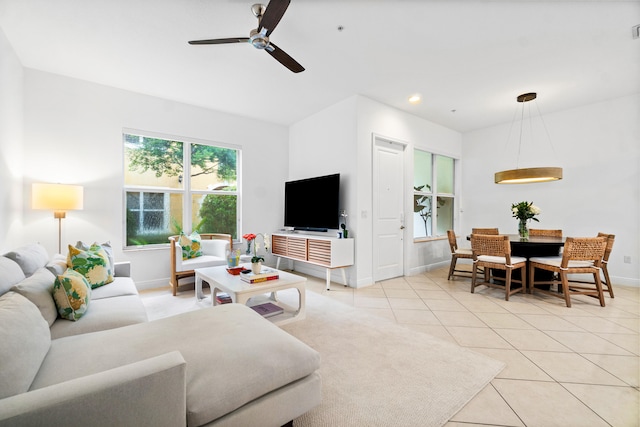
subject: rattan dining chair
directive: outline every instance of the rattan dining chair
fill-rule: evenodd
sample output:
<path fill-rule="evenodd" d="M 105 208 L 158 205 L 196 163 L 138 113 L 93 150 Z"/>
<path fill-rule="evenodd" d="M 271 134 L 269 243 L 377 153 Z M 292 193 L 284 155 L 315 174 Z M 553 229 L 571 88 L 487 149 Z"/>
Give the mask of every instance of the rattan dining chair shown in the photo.
<path fill-rule="evenodd" d="M 508 235 L 494 235 L 472 234 L 471 239 L 474 266 L 472 273 L 471 293 L 475 293 L 475 288 L 482 285 L 505 290 L 505 300 L 508 302 L 510 295 L 519 292 L 526 292 L 526 274 L 527 258 L 516 256 L 511 256 L 511 247 Z M 504 285 L 498 283 L 492 282 L 492 269 L 505 270 L 505 277 L 498 278 Z M 477 271 L 481 266 L 484 270 L 484 280 L 480 282 L 477 281 Z M 512 272 L 520 269 L 520 279 L 513 279 Z M 521 286 L 514 289 L 511 288 L 512 283 L 519 283 Z"/>
<path fill-rule="evenodd" d="M 448 277 L 447 279 L 450 280 L 454 276 L 471 278 L 471 271 L 466 270 L 462 270 L 456 269 L 457 261 L 459 259 L 473 259 L 473 255 L 471 249 L 464 249 L 458 248 L 456 236 L 454 230 L 447 230 L 447 235 L 451 253 L 451 262 Z"/>
<path fill-rule="evenodd" d="M 529 289 L 532 294 L 536 291 L 564 299 L 567 307 L 571 307 L 571 295 L 585 295 L 597 298 L 601 306 L 605 306 L 603 290 L 600 275 L 601 266 L 607 243 L 605 237 L 592 237 L 578 238 L 568 237 L 565 242 L 563 256 L 545 257 L 533 257 L 529 259 Z M 550 271 L 558 274 L 559 279 L 543 281 L 534 281 L 535 269 Z M 581 282 L 574 280 L 569 280 L 568 275 L 587 274 L 593 275 L 594 283 Z M 536 288 L 536 285 L 556 285 L 561 284 L 562 294 L 549 290 Z"/>
<path fill-rule="evenodd" d="M 499 229 L 497 228 L 472 228 L 472 234 L 494 235 L 499 235 Z"/>
<path fill-rule="evenodd" d="M 600 232 L 597 237 L 602 237 L 606 238 L 606 246 L 602 261 L 601 267 L 604 278 L 602 281 L 603 288 L 605 286 L 611 298 L 614 298 L 614 295 L 609 275 L 608 268 L 608 260 L 612 250 L 613 244 L 615 239 L 615 235 Z"/>
<path fill-rule="evenodd" d="M 546 237 L 556 237 L 560 238 L 564 235 L 563 234 L 561 229 L 529 229 L 529 236 L 531 237 L 535 236 Z"/>

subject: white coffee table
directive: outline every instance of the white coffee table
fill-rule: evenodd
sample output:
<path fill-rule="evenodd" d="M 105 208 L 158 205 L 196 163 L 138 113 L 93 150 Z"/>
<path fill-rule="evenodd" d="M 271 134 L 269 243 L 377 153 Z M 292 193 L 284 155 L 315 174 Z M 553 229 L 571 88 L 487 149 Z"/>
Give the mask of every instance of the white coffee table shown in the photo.
<path fill-rule="evenodd" d="M 197 300 L 203 299 L 202 284 L 203 280 L 209 283 L 211 290 L 212 305 L 217 305 L 216 295 L 220 292 L 226 292 L 234 303 L 246 304 L 250 298 L 259 296 L 264 294 L 271 293 L 271 300 L 276 301 L 275 292 L 287 289 L 297 289 L 299 296 L 298 309 L 293 309 L 279 302 L 280 306 L 286 310 L 281 314 L 268 319 L 279 325 L 288 323 L 305 318 L 305 288 L 306 278 L 278 270 L 279 279 L 253 284 L 242 281 L 239 275 L 232 275 L 228 273 L 225 266 L 203 268 L 195 269 L 195 291 Z"/>

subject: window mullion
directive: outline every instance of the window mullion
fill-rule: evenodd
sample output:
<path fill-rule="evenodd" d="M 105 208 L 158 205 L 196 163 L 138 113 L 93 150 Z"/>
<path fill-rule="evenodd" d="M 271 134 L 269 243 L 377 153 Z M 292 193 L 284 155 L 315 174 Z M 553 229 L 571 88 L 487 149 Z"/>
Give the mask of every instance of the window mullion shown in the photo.
<path fill-rule="evenodd" d="M 183 142 L 183 183 L 182 181 L 183 189 L 183 226 L 185 230 L 193 231 L 192 216 L 191 176 L 191 142 Z"/>

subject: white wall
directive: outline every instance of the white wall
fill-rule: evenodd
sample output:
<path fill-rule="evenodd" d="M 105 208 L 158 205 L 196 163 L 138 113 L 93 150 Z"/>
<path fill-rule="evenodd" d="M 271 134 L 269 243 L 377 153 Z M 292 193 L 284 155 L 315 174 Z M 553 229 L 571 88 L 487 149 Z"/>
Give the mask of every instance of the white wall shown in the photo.
<path fill-rule="evenodd" d="M 460 133 L 409 114 L 364 97 L 358 97 L 358 134 L 357 138 L 358 152 L 358 178 L 357 197 L 358 237 L 356 244 L 358 286 L 365 286 L 373 283 L 373 269 L 372 178 L 372 166 L 373 134 L 408 144 L 405 150 L 405 187 L 411 189 L 413 182 L 413 150 L 416 148 L 460 159 L 462 138 Z M 447 239 L 413 243 L 413 228 L 412 221 L 405 221 L 405 275 L 411 275 L 448 262 L 450 255 Z M 405 215 L 409 217 L 413 213 L 412 197 L 406 197 Z"/>
<path fill-rule="evenodd" d="M 544 123 L 548 129 L 552 147 L 544 141 L 532 148 L 523 144 L 520 167 L 541 166 L 563 166 L 563 180 L 549 183 L 517 185 L 497 185 L 493 183 L 495 171 L 515 168 L 516 156 L 506 156 L 504 151 L 511 151 L 515 147 L 505 147 L 511 123 L 468 133 L 463 136 L 463 212 L 460 232 L 466 235 L 475 227 L 499 227 L 502 233 L 517 233 L 517 220 L 511 217 L 510 207 L 513 202 L 532 201 L 543 210 L 538 222 L 533 222 L 532 226 L 540 228 L 561 228 L 565 236 L 593 236 L 600 232 L 616 234 L 616 238 L 609 264 L 613 282 L 640 286 L 640 94 L 551 114 L 543 114 Z M 630 256 L 631 264 L 623 263 L 624 256 Z"/>
<path fill-rule="evenodd" d="M 133 275 L 139 288 L 168 286 L 169 269 L 167 249 L 123 251 L 123 157 L 122 128 L 130 128 L 235 145 L 242 147 L 242 201 L 243 205 L 242 232 L 271 232 L 282 224 L 281 212 L 282 187 L 287 176 L 288 154 L 288 131 L 286 127 L 266 123 L 51 74 L 27 69 L 25 75 L 24 188 L 24 194 L 30 194 L 31 182 L 56 182 L 80 184 L 85 187 L 84 210 L 68 212 L 63 224 L 63 246 L 80 240 L 100 242 L 110 240 L 114 246 L 116 260 L 132 260 Z M 30 210 L 29 202 L 23 203 L 25 222 L 21 244 L 39 240 L 52 253 L 57 251 L 57 225 L 51 212 Z"/>
<path fill-rule="evenodd" d="M 408 143 L 405 158 L 406 184 L 411 187 L 413 168 L 413 148 L 417 147 L 458 158 L 461 151 L 461 134 L 361 96 L 353 96 L 291 126 L 290 131 L 290 178 L 298 178 L 336 172 L 341 172 L 343 205 L 348 214 L 348 227 L 355 240 L 355 266 L 349 269 L 347 279 L 350 286 L 359 287 L 373 284 L 372 245 L 372 154 L 374 134 Z M 418 243 L 413 243 L 413 231 L 409 225 L 406 230 L 405 249 L 405 272 L 412 275 L 449 258 L 448 245 L 444 240 Z M 298 263 L 296 269 L 321 277 L 324 272 Z M 407 200 L 406 212 L 412 212 L 411 198 Z M 338 271 L 331 280 L 342 282 Z"/>
<path fill-rule="evenodd" d="M 354 220 L 355 206 L 355 200 L 352 196 L 356 191 L 357 175 L 356 171 L 357 157 L 355 140 L 356 136 L 356 97 L 351 97 L 294 124 L 289 128 L 289 175 L 288 180 L 300 179 L 337 173 L 341 174 L 341 186 L 340 209 L 347 210 L 347 225 L 349 232 L 349 237 L 357 237 L 356 224 Z M 294 269 L 319 277 L 324 277 L 325 270 L 308 264 L 296 263 Z M 348 268 L 346 271 L 348 283 L 355 283 L 355 268 Z M 332 280 L 342 282 L 341 272 L 334 271 Z M 336 230 L 329 230 L 326 234 L 335 237 Z M 283 219 L 283 210 L 281 214 Z"/>
<path fill-rule="evenodd" d="M 5 36 L 4 32 L 0 28 L 0 253 L 4 253 L 20 243 L 22 224 L 22 177 L 23 139 L 22 135 L 23 119 L 23 69 L 16 55 Z"/>

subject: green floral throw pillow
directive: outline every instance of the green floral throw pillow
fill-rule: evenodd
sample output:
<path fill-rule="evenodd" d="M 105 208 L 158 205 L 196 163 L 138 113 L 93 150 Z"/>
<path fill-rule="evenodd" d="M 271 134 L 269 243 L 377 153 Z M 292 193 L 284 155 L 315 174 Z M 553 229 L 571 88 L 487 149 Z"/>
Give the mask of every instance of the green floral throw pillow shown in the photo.
<path fill-rule="evenodd" d="M 89 306 L 91 291 L 91 287 L 84 276 L 78 272 L 68 268 L 63 274 L 58 276 L 54 282 L 53 295 L 59 315 L 63 318 L 73 321 L 80 319 L 86 312 Z"/>
<path fill-rule="evenodd" d="M 182 249 L 182 256 L 183 260 L 189 259 L 197 257 L 202 256 L 201 245 L 201 236 L 197 232 L 193 232 L 190 236 L 185 236 L 187 235 L 181 233 L 179 241 Z"/>
<path fill-rule="evenodd" d="M 99 245 L 94 244 L 87 250 L 80 249 L 69 245 L 68 266 L 85 277 L 92 288 L 97 288 L 113 281 L 114 280 L 107 252 Z"/>

